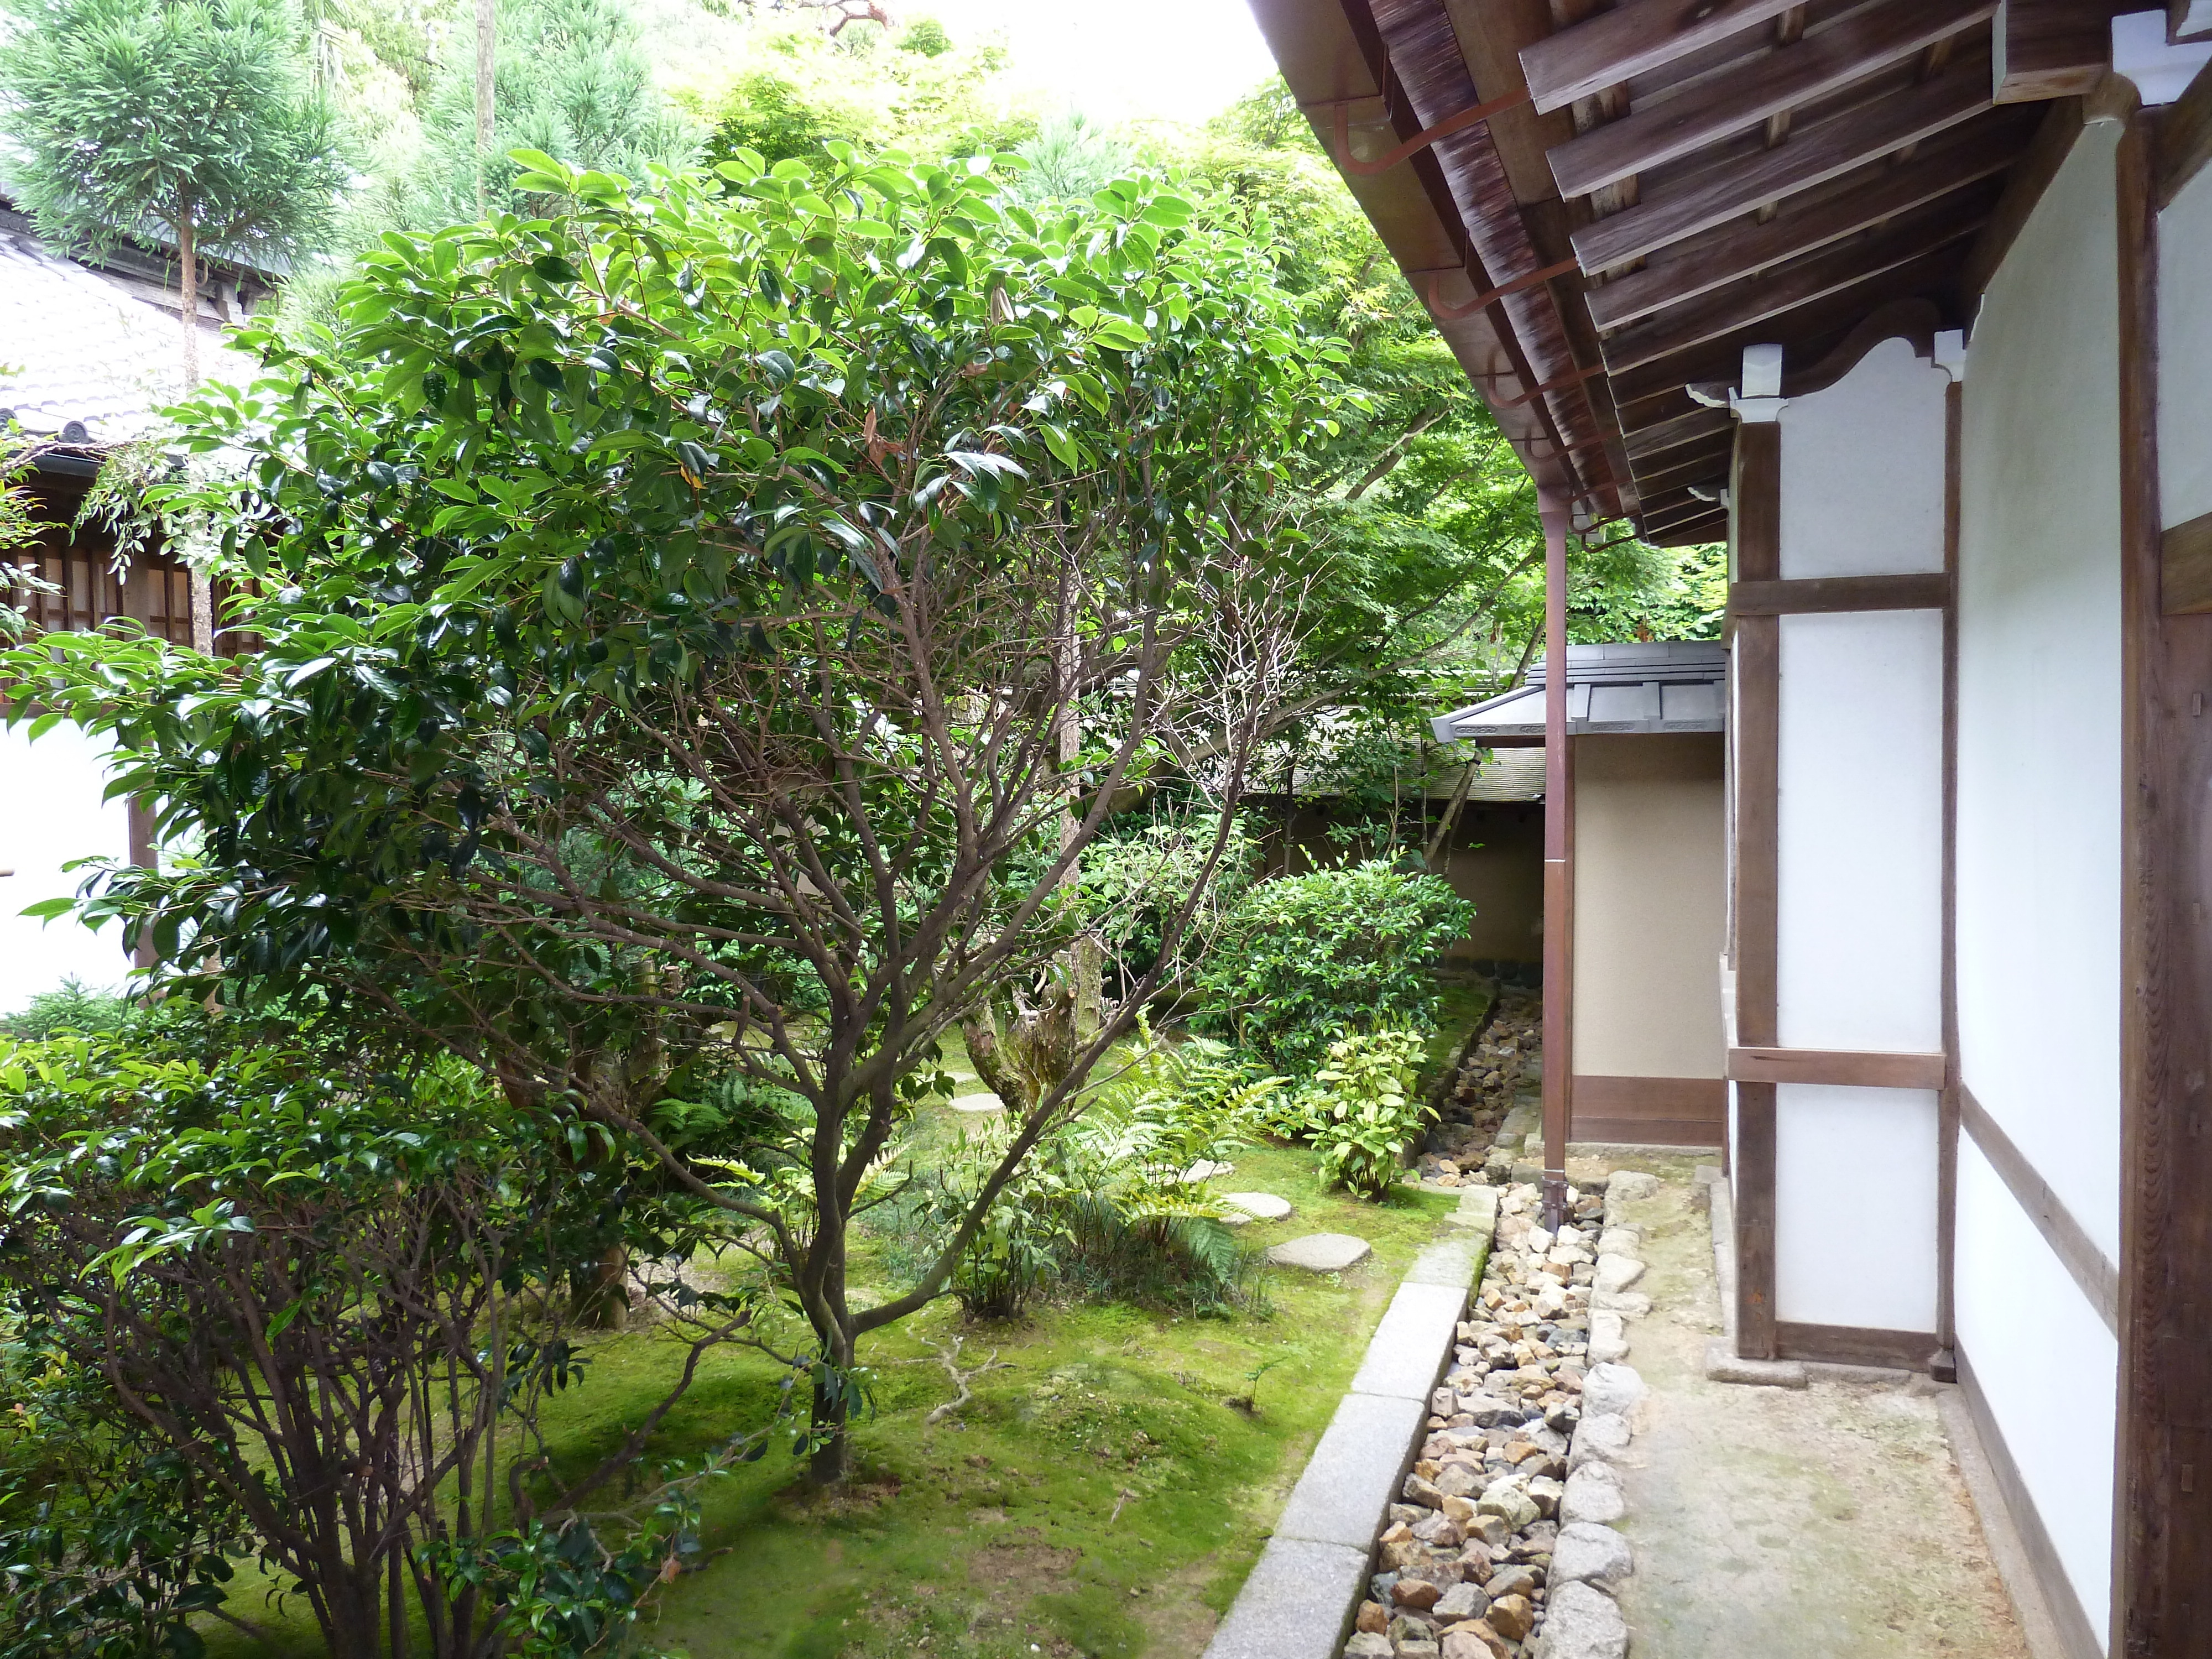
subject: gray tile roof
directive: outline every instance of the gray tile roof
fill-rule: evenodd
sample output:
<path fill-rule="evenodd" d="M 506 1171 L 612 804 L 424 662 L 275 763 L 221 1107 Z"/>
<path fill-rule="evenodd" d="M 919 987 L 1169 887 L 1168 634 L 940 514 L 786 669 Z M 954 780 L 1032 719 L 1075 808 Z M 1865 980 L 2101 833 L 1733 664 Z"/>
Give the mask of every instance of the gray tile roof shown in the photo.
<path fill-rule="evenodd" d="M 1571 735 L 1634 733 L 1716 732 L 1724 730 L 1726 647 L 1695 641 L 1570 646 L 1567 660 L 1569 731 Z M 1433 720 L 1431 727 L 1439 740 L 1522 744 L 1542 741 L 1545 731 L 1544 710 L 1545 665 L 1540 659 L 1522 688 Z"/>
<path fill-rule="evenodd" d="M 11 214 L 0 228 L 0 410 L 10 410 L 27 434 L 59 436 L 71 422 L 82 423 L 85 441 L 97 445 L 128 440 L 152 424 L 154 411 L 175 399 L 182 386 L 182 340 L 174 306 L 165 310 L 125 286 L 47 248 Z M 252 362 L 223 346 L 219 333 L 204 327 L 199 353 L 204 378 L 243 380 L 252 374 Z"/>

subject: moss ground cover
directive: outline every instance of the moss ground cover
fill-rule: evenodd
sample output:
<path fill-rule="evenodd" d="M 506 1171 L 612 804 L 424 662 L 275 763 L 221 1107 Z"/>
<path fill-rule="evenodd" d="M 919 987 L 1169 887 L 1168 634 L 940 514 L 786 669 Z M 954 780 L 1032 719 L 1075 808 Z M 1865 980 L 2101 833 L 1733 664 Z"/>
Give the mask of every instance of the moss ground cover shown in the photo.
<path fill-rule="evenodd" d="M 1290 1218 L 1241 1230 L 1254 1246 L 1316 1231 L 1352 1232 L 1373 1243 L 1372 1257 L 1341 1276 L 1270 1272 L 1261 1308 L 1202 1319 L 1117 1304 L 1057 1302 L 1022 1322 L 965 1323 L 950 1297 L 870 1342 L 876 1412 L 857 1430 L 857 1474 L 846 1491 L 817 1494 L 784 1446 L 707 1489 L 703 1565 L 667 1587 L 645 1641 L 697 1659 L 882 1659 L 909 1654 L 1016 1659 L 1026 1655 L 1194 1656 L 1240 1584 L 1413 1254 L 1437 1236 L 1451 1199 L 1401 1185 L 1376 1204 L 1328 1189 L 1310 1150 L 1254 1145 L 1238 1151 L 1225 1189 L 1273 1191 L 1292 1203 Z M 600 1456 L 665 1386 L 668 1354 L 649 1329 L 611 1334 L 591 1343 L 588 1376 L 550 1413 L 556 1461 L 580 1467 Z M 709 1357 L 697 1386 L 665 1424 L 647 1461 L 695 1455 L 773 1413 L 778 1372 L 762 1358 L 732 1351 Z M 274 1584 L 242 1570 L 230 1606 L 275 1637 L 266 1644 L 210 1623 L 205 1633 L 217 1659 L 308 1659 L 320 1645 L 301 1609 L 268 1599 Z M 997 1357 L 959 1413 L 931 1427 L 923 1419 L 957 1393 L 939 1357 L 957 1336 L 963 1370 Z M 1446 1053 L 1484 1006 L 1480 991 L 1451 988 L 1437 1052 Z M 925 1157 L 973 1121 L 940 1104 L 927 1109 L 915 1139 Z M 883 1272 L 885 1243 L 869 1239 L 855 1257 L 860 1276 Z"/>

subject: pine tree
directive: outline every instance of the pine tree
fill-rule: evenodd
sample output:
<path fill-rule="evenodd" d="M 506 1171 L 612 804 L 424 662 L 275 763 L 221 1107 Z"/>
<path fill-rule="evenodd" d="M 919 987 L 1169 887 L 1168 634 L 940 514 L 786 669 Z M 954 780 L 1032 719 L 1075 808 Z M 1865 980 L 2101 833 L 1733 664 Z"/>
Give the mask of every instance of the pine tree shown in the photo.
<path fill-rule="evenodd" d="M 186 385 L 197 385 L 198 258 L 210 252 L 265 267 L 299 257 L 326 228 L 347 173 L 336 153 L 327 106 L 310 90 L 296 21 L 278 0 L 7 0 L 18 27 L 0 50 L 1 119 L 15 145 L 9 182 L 44 235 L 63 246 L 95 254 L 126 237 L 166 232 L 179 252 Z"/>

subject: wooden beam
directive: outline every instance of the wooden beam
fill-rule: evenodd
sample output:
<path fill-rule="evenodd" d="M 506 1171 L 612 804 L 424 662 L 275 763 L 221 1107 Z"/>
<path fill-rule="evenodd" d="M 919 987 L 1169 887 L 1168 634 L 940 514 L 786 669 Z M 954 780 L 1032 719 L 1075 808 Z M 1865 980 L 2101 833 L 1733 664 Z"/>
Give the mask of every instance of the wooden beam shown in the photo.
<path fill-rule="evenodd" d="M 1727 1086 L 1724 1079 L 1576 1075 L 1571 1140 L 1708 1147 L 1720 1146 L 1726 1138 Z"/>
<path fill-rule="evenodd" d="M 1712 447 L 1692 450 L 1687 447 L 1665 458 L 1663 461 L 1649 471 L 1638 471 L 1636 477 L 1639 490 L 1654 495 L 1696 483 L 1726 483 L 1733 447 L 1724 436 Z"/>
<path fill-rule="evenodd" d="M 1901 60 L 1994 15 L 1999 0 L 1887 0 L 1887 3 L 1729 69 L 1702 84 L 1596 128 L 1547 152 L 1562 196 L 1579 197 L 1654 168 L 1758 125 L 1768 117 L 1820 99 L 1889 64 Z"/>
<path fill-rule="evenodd" d="M 1749 217 L 1733 221 L 1669 246 L 1661 261 L 1589 290 L 1585 297 L 1591 320 L 1602 331 L 1621 326 L 1934 201 L 2004 170 L 2018 157 L 2023 136 L 2017 114 L 1979 119 L 1957 141 L 1917 155 L 1908 163 L 1883 167 L 1833 195 L 1761 222 Z"/>
<path fill-rule="evenodd" d="M 2118 1270 L 2021 1151 L 1968 1089 L 1960 1088 L 1960 1124 L 2109 1329 L 2117 1334 L 2118 1322 Z"/>
<path fill-rule="evenodd" d="M 1995 207 L 1998 187 L 1984 184 L 1952 202 L 1939 203 L 1906 216 L 1885 231 L 1821 252 L 1775 273 L 1729 285 L 1687 304 L 1660 313 L 1609 337 L 1601 350 L 1609 374 L 1618 375 L 1872 279 L 1973 234 Z"/>
<path fill-rule="evenodd" d="M 2002 103 L 2039 101 L 2086 94 L 2094 88 L 2111 64 L 2111 18 L 2123 11 L 2142 9 L 2140 0 L 2002 0 L 1993 33 L 1995 101 Z"/>
<path fill-rule="evenodd" d="M 1778 149 L 1717 158 L 1713 165 L 1632 209 L 1581 228 L 1571 238 L 1585 272 L 1595 273 L 1615 267 L 1756 209 L 1824 183 L 1967 120 L 1990 106 L 1986 53 L 1964 55 L 1940 76 L 1799 131 Z"/>
<path fill-rule="evenodd" d="M 2161 613 L 2167 616 L 2212 614 L 2212 513 L 2166 529 L 2161 535 L 2160 591 Z"/>
<path fill-rule="evenodd" d="M 1733 582 L 1729 588 L 1729 615 L 1741 617 L 1944 608 L 1950 601 L 1954 585 L 1947 572 Z"/>
<path fill-rule="evenodd" d="M 2212 157 L 2212 64 L 2197 73 L 2180 98 L 2166 110 L 2160 121 L 2154 161 L 2154 203 L 2160 210 L 2168 206 Z"/>
<path fill-rule="evenodd" d="M 1728 1074 L 1733 1081 L 1770 1084 L 1795 1083 L 1938 1091 L 1943 1085 L 1947 1056 L 1939 1053 L 1905 1053 L 1818 1050 L 1765 1046 L 1731 1048 L 1728 1052 Z"/>
<path fill-rule="evenodd" d="M 1778 1358 L 1883 1369 L 1926 1371 L 1938 1344 L 1936 1334 L 1783 1322 L 1775 1328 Z"/>
<path fill-rule="evenodd" d="M 1725 542 L 1728 518 L 1726 509 L 1716 504 L 1706 514 L 1694 520 L 1688 520 L 1644 533 L 1644 538 L 1649 544 L 1658 547 L 1673 547 Z"/>
<path fill-rule="evenodd" d="M 2054 102 L 2010 173 L 1998 206 L 1966 257 L 1959 278 L 1959 292 L 1970 300 L 1984 292 L 2084 128 L 2082 100 L 2069 99 Z"/>
<path fill-rule="evenodd" d="M 1648 426 L 1623 432 L 1624 445 L 1631 460 L 1639 460 L 1732 428 L 1735 420 L 1728 410 L 1700 407 Z"/>
<path fill-rule="evenodd" d="M 1941 250 L 1673 355 L 1638 365 L 1608 379 L 1616 405 L 1632 404 L 1685 385 L 1734 380 L 1740 372 L 1743 346 L 1778 341 L 1790 348 L 1790 367 L 1795 370 L 1811 352 L 1811 344 L 1839 336 L 1893 301 L 1933 294 L 1948 287 L 1961 255 L 1956 248 Z"/>
<path fill-rule="evenodd" d="M 1788 11 L 1799 0 L 1702 0 L 1702 3 L 1685 4 L 1683 0 L 1627 0 L 1611 11 L 1559 32 L 1521 50 L 1522 71 L 1538 112 L 1547 112 L 1666 64 Z"/>

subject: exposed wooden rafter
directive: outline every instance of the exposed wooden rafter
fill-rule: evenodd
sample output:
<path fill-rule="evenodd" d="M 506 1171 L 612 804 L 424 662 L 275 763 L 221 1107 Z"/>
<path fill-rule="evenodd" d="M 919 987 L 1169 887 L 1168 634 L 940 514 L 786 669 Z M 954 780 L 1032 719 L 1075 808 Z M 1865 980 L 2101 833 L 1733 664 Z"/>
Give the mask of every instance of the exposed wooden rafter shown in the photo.
<path fill-rule="evenodd" d="M 2094 89 L 2111 62 L 2111 19 L 2120 13 L 2149 9 L 2136 0 L 2002 0 L 1993 33 L 1995 100 L 2000 102 L 2028 102 L 2082 95 Z"/>
<path fill-rule="evenodd" d="M 1955 140 L 1917 155 L 1907 164 L 1881 166 L 1838 191 L 1762 223 L 1751 217 L 1733 221 L 1669 246 L 1662 260 L 1593 289 L 1587 297 L 1592 321 L 1601 330 L 1617 328 L 1845 237 L 2001 173 L 2018 156 L 2024 135 L 2021 115 L 2008 113 L 1980 118 Z"/>
<path fill-rule="evenodd" d="M 1954 64 L 1947 73 L 1886 99 L 1875 100 L 1814 127 L 1802 129 L 1781 147 L 1745 155 L 1730 155 L 1634 208 L 1578 229 L 1571 240 L 1585 271 L 1595 273 L 1618 266 L 1774 201 L 1805 191 L 1954 126 L 1990 106 L 1987 52 L 1978 52 Z"/>
<path fill-rule="evenodd" d="M 1830 94 L 1991 17 L 1999 0 L 1889 0 L 1874 10 L 1857 13 L 1793 45 L 1777 47 L 1672 98 L 1644 106 L 1550 150 L 1547 157 L 1562 195 L 1577 197 L 1669 162 Z"/>
<path fill-rule="evenodd" d="M 1705 0 L 1705 3 L 1685 3 L 1685 0 L 1627 0 L 1612 10 L 1522 48 L 1521 64 L 1537 110 L 1547 112 L 1658 68 L 1790 10 L 1798 0 Z"/>
<path fill-rule="evenodd" d="M 1966 237 L 1984 223 L 1996 204 L 1999 185 L 1987 182 L 1900 218 L 1882 230 L 1817 253 L 1765 276 L 1734 283 L 1623 330 L 1605 342 L 1604 356 L 1609 374 L 1618 375 L 1867 281 Z"/>

